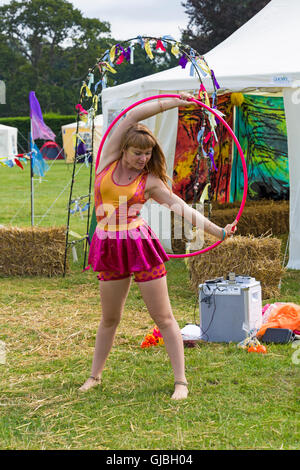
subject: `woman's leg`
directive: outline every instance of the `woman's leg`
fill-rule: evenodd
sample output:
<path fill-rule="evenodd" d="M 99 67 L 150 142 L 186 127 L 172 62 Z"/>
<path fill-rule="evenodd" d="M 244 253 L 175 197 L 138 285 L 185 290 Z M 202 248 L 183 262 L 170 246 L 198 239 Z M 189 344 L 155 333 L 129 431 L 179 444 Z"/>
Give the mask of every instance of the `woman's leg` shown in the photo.
<path fill-rule="evenodd" d="M 120 321 L 130 286 L 131 278 L 128 277 L 124 279 L 109 281 L 99 281 L 100 287 L 100 295 L 102 310 L 102 315 L 96 338 L 95 350 L 92 365 L 91 376 L 80 389 L 80 391 L 85 391 L 99 383 L 106 360 L 112 347 L 117 327 Z M 97 380 L 90 378 L 93 377 L 97 379 Z"/>
<path fill-rule="evenodd" d="M 166 277 L 165 275 L 164 277 L 145 282 L 138 282 L 140 290 L 149 312 L 152 318 L 162 334 L 167 351 L 170 358 L 171 364 L 174 372 L 175 382 L 186 382 L 184 358 L 184 349 L 183 342 L 179 326 L 173 315 L 168 293 Z M 176 399 L 187 398 L 188 390 L 186 386 L 181 384 L 176 384 L 174 392 L 171 398 Z"/>

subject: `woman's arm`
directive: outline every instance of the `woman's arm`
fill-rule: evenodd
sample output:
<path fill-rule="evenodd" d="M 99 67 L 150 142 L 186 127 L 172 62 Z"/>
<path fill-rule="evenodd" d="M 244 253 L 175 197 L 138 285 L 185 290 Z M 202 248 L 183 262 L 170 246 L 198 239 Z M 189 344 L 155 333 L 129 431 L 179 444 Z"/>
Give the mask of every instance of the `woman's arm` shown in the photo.
<path fill-rule="evenodd" d="M 214 236 L 218 239 L 221 240 L 229 236 L 233 235 L 236 230 L 237 221 L 236 220 L 231 224 L 226 225 L 224 228 L 218 226 L 209 220 L 196 210 L 187 204 L 179 197 L 170 191 L 160 179 L 149 174 L 149 189 L 147 190 L 149 197 L 153 199 L 157 202 L 166 206 L 177 214 L 183 217 L 194 226 L 198 228 L 201 228 L 206 232 Z M 223 235 L 225 230 L 225 236 Z"/>
<path fill-rule="evenodd" d="M 134 124 L 167 110 L 182 106 L 187 106 L 192 104 L 188 100 L 193 96 L 188 94 L 182 93 L 180 98 L 173 98 L 145 103 L 132 109 L 118 125 L 114 130 L 110 138 L 105 145 L 102 152 L 97 170 L 97 174 L 104 169 L 109 164 L 120 158 L 120 148 L 123 137 L 130 127 Z"/>

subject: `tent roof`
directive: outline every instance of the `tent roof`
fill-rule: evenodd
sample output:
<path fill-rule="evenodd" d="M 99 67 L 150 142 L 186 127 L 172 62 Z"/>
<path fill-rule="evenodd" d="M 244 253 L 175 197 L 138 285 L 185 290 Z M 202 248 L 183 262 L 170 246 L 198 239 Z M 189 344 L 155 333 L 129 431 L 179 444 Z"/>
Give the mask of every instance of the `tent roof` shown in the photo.
<path fill-rule="evenodd" d="M 46 148 L 55 148 L 59 149 L 61 148 L 59 144 L 53 141 L 49 141 L 45 142 L 41 148 L 41 149 Z"/>
<path fill-rule="evenodd" d="M 262 87 L 291 86 L 294 80 L 300 79 L 300 58 L 297 50 L 300 39 L 299 21 L 300 13 L 300 0 L 273 0 L 240 28 L 224 41 L 205 55 L 207 62 L 213 69 L 222 88 L 245 87 Z"/>
<path fill-rule="evenodd" d="M 0 124 L 0 130 L 10 130 L 17 131 L 18 129 L 16 127 L 8 126 Z"/>
<path fill-rule="evenodd" d="M 94 122 L 96 126 L 102 126 L 103 122 L 103 116 L 101 113 L 100 115 L 96 115 L 95 118 Z M 62 129 L 72 128 L 76 128 L 77 126 L 77 122 L 72 122 L 74 123 L 67 124 L 63 126 L 62 125 Z M 85 126 L 85 124 L 84 122 L 80 122 L 80 128 Z"/>
<path fill-rule="evenodd" d="M 222 90 L 238 91 L 250 88 L 291 87 L 295 80 L 300 80 L 300 56 L 297 52 L 297 48 L 300 41 L 300 30 L 298 25 L 300 14 L 300 0 L 273 0 L 258 13 L 228 38 L 206 54 L 204 56 L 210 68 L 214 70 L 215 75 Z M 184 70 L 180 66 L 114 87 L 103 90 L 104 101 L 133 96 L 137 93 L 141 93 L 150 95 L 152 91 L 166 91 L 193 90 L 199 88 L 199 78 L 190 76 L 190 66 L 188 63 Z M 210 78 L 204 78 L 204 83 L 208 91 L 212 91 L 212 83 Z"/>

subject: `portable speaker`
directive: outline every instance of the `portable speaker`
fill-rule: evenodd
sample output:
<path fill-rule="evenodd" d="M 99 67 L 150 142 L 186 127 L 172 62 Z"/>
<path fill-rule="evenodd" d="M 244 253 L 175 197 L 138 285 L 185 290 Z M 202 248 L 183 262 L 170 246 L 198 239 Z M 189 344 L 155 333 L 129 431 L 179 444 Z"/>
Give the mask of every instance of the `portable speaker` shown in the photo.
<path fill-rule="evenodd" d="M 209 280 L 204 283 L 199 285 L 199 308 L 200 326 L 202 334 L 201 340 L 211 342 L 234 342 L 238 343 L 244 340 L 251 330 L 260 328 L 262 321 L 262 308 L 261 289 L 260 282 L 248 276 L 234 276 L 234 278 L 226 280 L 222 278 L 217 278 L 213 280 Z"/>
<path fill-rule="evenodd" d="M 288 329 L 278 328 L 267 328 L 265 333 L 261 339 L 263 342 L 267 343 L 271 343 L 286 344 L 294 340 L 295 336 L 295 335 L 292 330 Z"/>

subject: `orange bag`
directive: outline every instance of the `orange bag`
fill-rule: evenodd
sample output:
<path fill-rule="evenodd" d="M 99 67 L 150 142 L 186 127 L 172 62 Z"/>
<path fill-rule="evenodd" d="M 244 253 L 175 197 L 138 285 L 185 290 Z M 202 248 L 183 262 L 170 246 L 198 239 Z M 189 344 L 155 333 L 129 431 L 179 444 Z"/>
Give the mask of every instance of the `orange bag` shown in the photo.
<path fill-rule="evenodd" d="M 300 306 L 296 304 L 292 303 L 286 303 L 279 305 L 272 310 L 266 323 L 263 324 L 257 333 L 257 337 L 263 336 L 267 328 L 285 328 L 293 330 L 300 330 Z"/>

